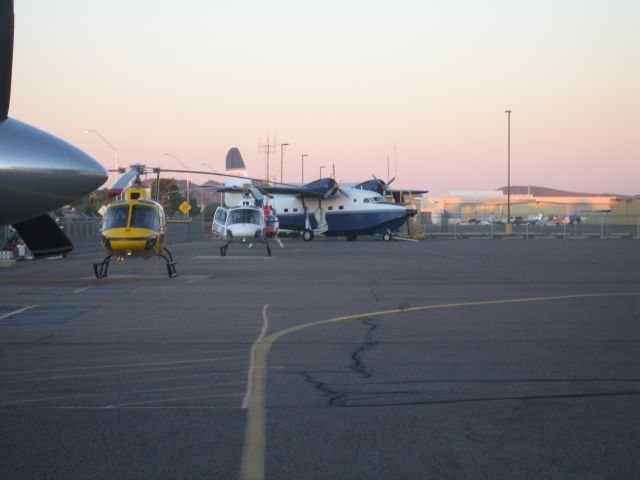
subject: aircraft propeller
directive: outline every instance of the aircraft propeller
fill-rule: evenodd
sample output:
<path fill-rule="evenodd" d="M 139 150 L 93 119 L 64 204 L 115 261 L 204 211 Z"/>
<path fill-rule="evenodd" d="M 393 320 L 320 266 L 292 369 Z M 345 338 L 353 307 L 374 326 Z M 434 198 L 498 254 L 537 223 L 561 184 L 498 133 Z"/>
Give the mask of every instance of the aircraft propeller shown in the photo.
<path fill-rule="evenodd" d="M 394 182 L 396 178 L 394 177 L 390 179 L 390 180 L 386 182 L 382 180 L 377 178 L 374 174 L 372 174 L 373 180 L 377 183 L 378 187 L 377 191 L 381 194 L 385 195 L 389 186 L 390 185 Z"/>

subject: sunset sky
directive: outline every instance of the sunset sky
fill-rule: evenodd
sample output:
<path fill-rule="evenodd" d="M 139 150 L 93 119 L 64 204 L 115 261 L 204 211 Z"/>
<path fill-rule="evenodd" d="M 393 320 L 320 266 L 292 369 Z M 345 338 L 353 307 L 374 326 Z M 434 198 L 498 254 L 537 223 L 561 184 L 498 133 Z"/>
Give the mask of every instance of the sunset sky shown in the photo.
<path fill-rule="evenodd" d="M 305 153 L 305 181 L 319 177 L 319 166 L 336 167 L 336 179 L 349 182 L 387 176 L 387 157 L 397 187 L 423 188 L 439 194 L 454 190 L 490 190 L 507 184 L 507 109 L 511 109 L 511 184 L 538 185 L 577 191 L 640 194 L 640 2 L 632 0 L 476 1 L 271 1 L 161 0 L 61 1 L 15 0 L 16 22 L 11 116 L 47 130 L 80 147 L 110 169 L 114 166 L 113 152 L 96 136 L 84 132 L 94 128 L 119 149 L 121 167 L 134 163 L 177 168 L 181 166 L 163 153 L 170 152 L 195 171 L 207 162 L 222 172 L 227 148 L 238 146 L 253 176 L 265 176 L 265 158 L 258 151 L 258 142 L 275 133 L 277 143 L 289 143 L 285 156 L 284 181 L 299 182 L 301 155 Z M 271 156 L 271 174 L 280 177 L 280 150 Z M 195 183 L 207 178 L 194 176 Z"/>

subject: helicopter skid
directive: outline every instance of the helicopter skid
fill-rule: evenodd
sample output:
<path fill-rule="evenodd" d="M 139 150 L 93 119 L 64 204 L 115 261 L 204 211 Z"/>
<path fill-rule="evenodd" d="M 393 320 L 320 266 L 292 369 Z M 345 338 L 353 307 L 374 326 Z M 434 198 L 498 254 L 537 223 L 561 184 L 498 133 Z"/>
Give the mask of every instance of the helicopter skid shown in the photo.
<path fill-rule="evenodd" d="M 111 259 L 113 255 L 109 255 L 104 258 L 102 262 L 92 264 L 95 276 L 99 279 L 107 277 L 108 273 L 108 269 Z M 170 252 L 165 248 L 158 256 L 162 257 L 166 262 L 167 271 L 170 278 L 177 276 L 177 273 L 174 260 Z M 117 257 L 118 261 L 124 260 L 124 257 Z M 166 257 L 164 253 L 167 253 Z"/>
<path fill-rule="evenodd" d="M 170 279 L 178 275 L 175 267 L 175 263 L 171 254 L 169 250 L 165 248 L 162 250 L 168 255 L 168 259 L 162 252 L 158 255 L 164 259 L 165 259 L 166 263 L 167 271 Z"/>
<path fill-rule="evenodd" d="M 230 244 L 235 242 L 231 241 L 226 241 L 228 242 L 224 245 L 220 247 L 220 254 L 223 258 L 227 255 L 227 251 Z M 271 251 L 270 246 L 267 240 L 263 239 L 258 241 L 265 244 L 267 250 L 267 254 L 270 258 L 271 254 Z M 248 247 L 249 248 L 253 247 L 253 242 L 251 242 Z"/>
<path fill-rule="evenodd" d="M 108 273 L 108 269 L 111 257 L 111 255 L 106 256 L 101 263 L 93 263 L 93 268 L 95 276 L 99 279 L 106 277 Z"/>

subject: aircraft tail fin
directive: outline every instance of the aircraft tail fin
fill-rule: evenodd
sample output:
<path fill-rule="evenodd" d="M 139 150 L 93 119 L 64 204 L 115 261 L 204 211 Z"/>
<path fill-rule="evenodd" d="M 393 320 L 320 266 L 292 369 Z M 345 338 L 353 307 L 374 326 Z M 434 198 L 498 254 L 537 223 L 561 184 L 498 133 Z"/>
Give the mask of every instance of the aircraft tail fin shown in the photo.
<path fill-rule="evenodd" d="M 12 69 L 14 28 L 14 15 L 13 0 L 2 0 L 0 3 L 0 121 L 4 120 L 8 117 L 8 113 L 10 100 Z"/>
<path fill-rule="evenodd" d="M 241 154 L 238 148 L 233 147 L 227 152 L 226 159 L 226 168 L 225 173 L 236 176 L 243 177 L 247 177 L 247 171 Z"/>

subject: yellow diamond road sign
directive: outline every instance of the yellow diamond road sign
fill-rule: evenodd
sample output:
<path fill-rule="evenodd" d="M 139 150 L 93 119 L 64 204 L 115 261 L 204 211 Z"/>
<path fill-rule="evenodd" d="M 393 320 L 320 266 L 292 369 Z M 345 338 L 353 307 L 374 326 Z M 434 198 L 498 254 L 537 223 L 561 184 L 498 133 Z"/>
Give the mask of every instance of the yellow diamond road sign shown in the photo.
<path fill-rule="evenodd" d="M 182 213 L 186 215 L 191 209 L 192 208 L 190 204 L 185 201 L 183 201 L 178 208 Z"/>

